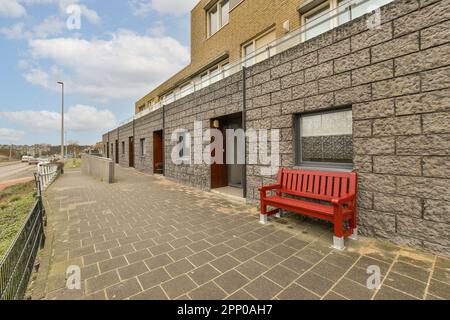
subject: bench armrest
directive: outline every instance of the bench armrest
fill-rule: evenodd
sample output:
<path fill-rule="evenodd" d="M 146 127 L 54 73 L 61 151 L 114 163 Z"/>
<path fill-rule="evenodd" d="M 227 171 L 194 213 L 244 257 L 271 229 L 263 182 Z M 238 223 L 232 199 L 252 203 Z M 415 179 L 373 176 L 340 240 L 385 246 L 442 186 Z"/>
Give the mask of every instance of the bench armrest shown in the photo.
<path fill-rule="evenodd" d="M 271 185 L 258 187 L 259 191 L 265 191 L 263 192 L 271 190 L 280 189 L 281 187 L 282 186 L 278 184 L 275 184 Z"/>
<path fill-rule="evenodd" d="M 346 202 L 352 201 L 354 200 L 356 195 L 354 194 L 346 196 L 345 197 L 337 198 L 332 199 L 331 202 L 333 205 L 340 205 Z"/>

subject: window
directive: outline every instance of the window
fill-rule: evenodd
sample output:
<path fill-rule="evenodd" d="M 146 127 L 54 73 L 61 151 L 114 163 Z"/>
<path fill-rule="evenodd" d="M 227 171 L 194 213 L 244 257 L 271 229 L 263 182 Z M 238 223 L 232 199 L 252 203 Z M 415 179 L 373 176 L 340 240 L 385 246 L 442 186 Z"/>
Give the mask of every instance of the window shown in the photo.
<path fill-rule="evenodd" d="M 339 26 L 370 12 L 375 9 L 393 1 L 394 0 L 356 0 L 352 1 L 346 0 L 329 0 L 324 2 L 302 15 L 302 24 L 305 28 L 305 32 L 303 38 L 304 41 L 308 40 L 328 31 L 337 26 Z"/>
<path fill-rule="evenodd" d="M 125 143 L 123 140 L 121 144 L 122 144 L 122 155 L 125 155 Z"/>
<path fill-rule="evenodd" d="M 208 18 L 208 36 L 211 36 L 216 33 L 219 29 L 228 24 L 229 20 L 229 0 L 223 0 L 225 1 L 220 1 L 216 4 L 209 10 L 207 14 Z"/>
<path fill-rule="evenodd" d="M 276 34 L 275 30 L 271 30 L 245 44 L 242 48 L 242 54 L 243 58 L 247 58 L 244 63 L 244 66 L 247 67 L 251 66 L 255 63 L 257 63 L 266 59 L 269 57 L 269 53 L 267 49 L 270 44 L 271 43 L 276 40 Z M 272 50 L 271 53 L 275 53 Z"/>
<path fill-rule="evenodd" d="M 138 112 L 140 112 L 144 111 L 145 107 L 145 105 L 143 105 L 138 108 Z"/>
<path fill-rule="evenodd" d="M 141 138 L 143 139 L 140 139 L 140 146 L 141 156 L 145 156 L 146 154 L 146 149 L 145 138 Z"/>
<path fill-rule="evenodd" d="M 217 66 L 211 69 L 210 70 L 210 82 L 211 84 L 217 82 L 219 79 L 220 81 L 219 76 L 219 67 Z"/>
<path fill-rule="evenodd" d="M 353 157 L 352 130 L 352 111 L 348 109 L 336 111 L 310 114 L 300 115 L 297 120 L 297 126 L 298 130 L 297 135 L 298 139 L 297 144 L 297 164 L 302 165 L 308 165 L 352 167 Z"/>
<path fill-rule="evenodd" d="M 309 12 L 304 15 L 303 19 L 303 23 L 305 27 L 304 40 L 308 40 L 328 31 L 332 29 L 332 22 L 330 19 L 330 2 L 325 2 L 325 3 L 315 8 Z"/>

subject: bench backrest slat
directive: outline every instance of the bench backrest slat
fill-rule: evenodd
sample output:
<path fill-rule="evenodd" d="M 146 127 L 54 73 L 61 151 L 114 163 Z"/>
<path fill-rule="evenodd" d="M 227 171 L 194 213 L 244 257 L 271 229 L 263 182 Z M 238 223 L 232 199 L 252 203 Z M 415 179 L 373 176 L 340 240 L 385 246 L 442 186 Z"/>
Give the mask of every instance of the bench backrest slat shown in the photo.
<path fill-rule="evenodd" d="M 293 195 L 310 197 L 321 200 L 329 201 L 333 198 L 337 198 L 349 195 L 350 194 L 354 194 L 356 190 L 356 173 L 327 172 L 317 171 L 309 171 L 293 169 L 283 169 L 280 170 L 278 178 L 278 182 L 282 187 L 280 193 Z"/>

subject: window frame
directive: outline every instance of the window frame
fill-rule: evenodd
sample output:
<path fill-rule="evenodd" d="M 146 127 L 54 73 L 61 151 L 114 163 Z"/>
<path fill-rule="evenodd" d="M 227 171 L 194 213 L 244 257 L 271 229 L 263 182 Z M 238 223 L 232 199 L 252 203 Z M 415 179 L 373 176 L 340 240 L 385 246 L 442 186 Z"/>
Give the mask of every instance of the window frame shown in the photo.
<path fill-rule="evenodd" d="M 207 34 L 207 39 L 217 33 L 223 28 L 227 25 L 229 24 L 230 19 L 229 14 L 230 10 L 228 12 L 228 21 L 224 24 L 222 20 L 223 9 L 222 11 L 223 5 L 223 3 L 228 2 L 230 8 L 230 0 L 221 0 L 216 3 L 210 8 L 206 11 L 206 16 L 207 24 L 206 28 Z M 217 14 L 217 22 L 216 29 L 213 33 L 211 30 L 211 22 L 210 13 L 215 10 L 216 10 Z"/>
<path fill-rule="evenodd" d="M 256 54 L 258 53 L 259 54 L 258 50 L 265 47 L 263 46 L 260 48 L 256 48 L 256 45 L 257 41 L 273 32 L 277 33 L 275 28 L 270 28 L 270 29 L 249 40 L 241 45 L 241 58 L 244 59 L 248 56 L 246 55 L 245 54 L 245 48 L 252 46 L 252 51 L 250 55 L 254 56 L 242 63 L 245 67 L 249 67 L 259 62 L 256 58 Z"/>
<path fill-rule="evenodd" d="M 337 0 L 325 0 L 310 10 L 306 12 L 301 15 L 301 26 L 303 29 L 303 31 L 301 35 L 302 39 L 302 42 L 304 42 L 314 38 L 320 35 L 320 34 L 312 38 L 307 39 L 306 36 L 306 32 L 305 28 L 306 24 L 306 18 L 312 15 L 313 15 L 328 5 L 330 12 L 335 9 L 337 4 Z M 330 29 L 325 32 L 324 33 L 328 32 L 334 28 L 335 28 L 337 23 L 336 24 L 337 16 L 329 21 L 330 25 Z"/>
<path fill-rule="evenodd" d="M 141 138 L 140 141 L 140 149 L 141 157 L 145 157 L 146 155 L 146 149 L 145 140 L 146 140 L 145 138 Z"/>
<path fill-rule="evenodd" d="M 339 112 L 352 111 L 352 106 L 347 105 L 347 106 L 319 111 L 315 111 L 300 113 L 294 115 L 294 132 L 295 140 L 294 138 L 295 161 L 294 167 L 304 169 L 317 169 L 322 170 L 324 169 L 348 171 L 352 171 L 354 168 L 354 155 L 351 163 L 326 162 L 306 161 L 302 161 L 301 129 L 300 120 L 302 117 L 314 115 L 320 115 Z M 352 118 L 352 128 L 353 126 L 353 116 Z M 352 140 L 353 138 L 353 131 L 352 133 Z"/>

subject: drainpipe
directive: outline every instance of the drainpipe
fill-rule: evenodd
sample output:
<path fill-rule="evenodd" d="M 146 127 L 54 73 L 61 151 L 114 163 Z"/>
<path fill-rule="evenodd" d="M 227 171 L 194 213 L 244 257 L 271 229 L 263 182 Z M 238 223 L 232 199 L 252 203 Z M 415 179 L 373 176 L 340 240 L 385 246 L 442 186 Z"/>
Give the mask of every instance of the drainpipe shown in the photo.
<path fill-rule="evenodd" d="M 165 137 L 165 106 L 164 103 L 162 107 L 163 119 L 162 137 L 163 155 L 162 159 L 163 161 L 163 176 L 166 176 L 166 166 L 165 168 L 166 160 L 166 154 Z"/>
<path fill-rule="evenodd" d="M 245 133 L 247 128 L 246 127 L 246 75 L 247 71 L 246 67 L 243 67 L 242 71 L 243 79 L 243 97 L 242 118 L 242 127 Z M 245 163 L 243 167 L 243 195 L 246 200 L 247 197 L 247 165 L 246 161 L 247 157 L 247 140 L 245 136 L 244 137 L 244 141 L 245 141 L 244 145 Z"/>

